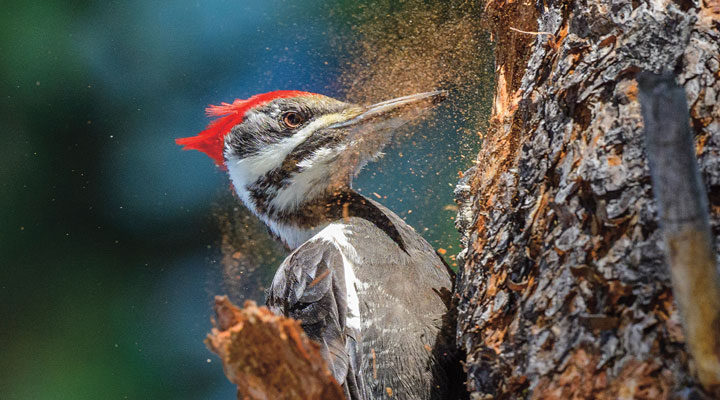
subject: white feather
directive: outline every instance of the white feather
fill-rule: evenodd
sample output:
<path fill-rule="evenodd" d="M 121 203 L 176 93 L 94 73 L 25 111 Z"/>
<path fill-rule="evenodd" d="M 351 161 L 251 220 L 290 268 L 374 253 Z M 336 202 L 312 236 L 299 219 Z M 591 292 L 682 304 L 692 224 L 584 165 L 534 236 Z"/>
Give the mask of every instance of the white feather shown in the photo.
<path fill-rule="evenodd" d="M 306 201 L 314 198 L 326 191 L 330 185 L 329 181 L 333 175 L 331 169 L 338 167 L 333 164 L 333 159 L 338 153 L 343 151 L 344 146 L 339 146 L 333 149 L 323 148 L 313 153 L 312 157 L 301 161 L 298 165 L 301 171 L 292 177 L 292 184 L 279 190 L 272 201 L 272 205 L 277 209 L 290 210 L 294 210 L 301 204 Z"/>
<path fill-rule="evenodd" d="M 349 243 L 343 223 L 332 223 L 327 226 L 310 240 L 322 240 L 336 245 L 342 256 L 345 281 L 346 295 L 347 302 L 346 325 L 351 328 L 360 331 L 361 327 L 360 308 L 358 288 L 366 287 L 363 283 L 357 279 L 354 269 L 354 265 L 351 259 L 355 259 L 357 255 L 353 246 Z"/>
<path fill-rule="evenodd" d="M 314 229 L 299 228 L 295 226 L 282 224 L 272 220 L 260 214 L 259 217 L 269 228 L 277 236 L 291 249 L 295 249 L 310 239 L 320 231 L 322 227 Z"/>
<path fill-rule="evenodd" d="M 319 128 L 328 124 L 334 118 L 320 117 L 293 135 L 286 138 L 274 144 L 268 146 L 256 154 L 240 159 L 229 154 L 227 162 L 228 172 L 236 188 L 242 188 L 254 182 L 260 177 L 272 170 L 281 166 L 283 161 L 291 151 L 308 138 Z"/>

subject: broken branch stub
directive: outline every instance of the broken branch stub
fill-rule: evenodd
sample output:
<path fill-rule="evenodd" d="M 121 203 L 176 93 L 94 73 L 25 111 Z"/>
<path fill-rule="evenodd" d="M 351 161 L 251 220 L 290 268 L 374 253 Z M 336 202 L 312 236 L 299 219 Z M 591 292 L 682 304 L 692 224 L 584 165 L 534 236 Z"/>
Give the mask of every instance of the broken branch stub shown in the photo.
<path fill-rule="evenodd" d="M 227 296 L 216 296 L 214 309 L 217 317 L 213 322 L 214 327 L 205 342 L 209 349 L 222 359 L 224 371 L 229 380 L 238 386 L 238 399 L 259 400 L 341 400 L 345 398 L 340 387 L 333 377 L 321 355 L 319 346 L 307 337 L 298 321 L 273 314 L 267 307 L 257 307 L 255 302 L 247 301 L 242 309 L 231 303 Z"/>
<path fill-rule="evenodd" d="M 666 257 L 670 268 L 674 295 L 680 310 L 688 347 L 695 362 L 698 378 L 705 389 L 715 394 L 720 394 L 720 278 L 716 265 L 712 234 L 710 229 L 707 196 L 697 165 L 693 140 L 689 124 L 690 117 L 684 89 L 676 84 L 674 76 L 643 73 L 639 77 L 639 95 L 645 127 L 647 154 L 650 166 L 654 195 L 658 204 L 658 212 L 666 249 Z"/>

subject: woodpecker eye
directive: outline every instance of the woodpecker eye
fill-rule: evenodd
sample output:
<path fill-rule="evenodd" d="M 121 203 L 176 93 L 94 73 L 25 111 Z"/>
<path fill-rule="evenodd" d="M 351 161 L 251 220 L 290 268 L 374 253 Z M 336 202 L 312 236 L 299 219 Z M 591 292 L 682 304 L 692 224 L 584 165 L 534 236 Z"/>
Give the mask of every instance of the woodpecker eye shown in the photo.
<path fill-rule="evenodd" d="M 306 121 L 305 116 L 298 112 L 293 111 L 283 114 L 283 123 L 289 128 L 296 128 Z"/>

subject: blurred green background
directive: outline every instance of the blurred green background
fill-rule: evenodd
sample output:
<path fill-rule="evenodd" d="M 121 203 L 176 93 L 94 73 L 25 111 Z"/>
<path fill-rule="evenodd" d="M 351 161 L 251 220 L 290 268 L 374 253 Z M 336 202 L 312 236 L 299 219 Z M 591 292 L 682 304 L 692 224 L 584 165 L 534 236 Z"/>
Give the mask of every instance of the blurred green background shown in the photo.
<path fill-rule="evenodd" d="M 192 135 L 205 128 L 204 106 L 276 89 L 300 89 L 341 97 L 346 90 L 342 83 L 348 59 L 356 56 L 347 45 L 365 40 L 357 31 L 374 2 L 264 1 L 194 1 L 154 2 L 133 0 L 106 2 L 78 1 L 5 1 L 0 22 L 0 316 L 0 399 L 235 399 L 235 389 L 223 376 L 221 365 L 202 342 L 210 327 L 212 296 L 224 292 L 219 249 L 220 234 L 212 203 L 227 201 L 228 181 L 207 157 L 197 152 L 181 152 L 172 139 Z M 365 193 L 376 192 L 388 197 L 383 202 L 402 216 L 437 247 L 456 253 L 459 245 L 453 225 L 452 192 L 458 171 L 469 167 L 480 143 L 476 116 L 488 113 L 484 87 L 450 88 L 462 92 L 442 106 L 417 142 L 400 141 L 387 149 L 387 156 L 366 168 L 355 184 Z M 402 11 L 402 6 L 385 4 L 374 15 Z M 263 300 L 258 289 L 248 287 L 246 297 Z M 424 7 L 435 7 L 429 2 L 414 2 Z"/>

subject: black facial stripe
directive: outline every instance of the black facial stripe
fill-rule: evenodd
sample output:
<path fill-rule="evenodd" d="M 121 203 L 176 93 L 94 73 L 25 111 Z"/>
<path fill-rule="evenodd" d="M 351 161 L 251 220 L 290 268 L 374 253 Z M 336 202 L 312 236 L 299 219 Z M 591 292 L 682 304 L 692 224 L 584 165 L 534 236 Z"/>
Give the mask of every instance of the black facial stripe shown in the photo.
<path fill-rule="evenodd" d="M 274 143 L 276 143 L 287 137 L 292 135 L 294 131 L 287 129 L 280 131 L 274 131 L 268 130 L 264 131 L 260 134 L 255 135 L 241 134 L 235 134 L 229 135 L 228 144 L 231 148 L 231 152 L 240 159 L 249 157 L 258 153 L 265 147 Z"/>
<path fill-rule="evenodd" d="M 341 142 L 340 136 L 334 135 L 321 135 L 323 136 L 310 137 L 296 148 L 286 157 L 281 166 L 272 170 L 260 177 L 247 188 L 256 205 L 260 209 L 267 210 L 271 203 L 274 199 L 278 190 L 288 187 L 291 183 L 290 179 L 293 175 L 303 171 L 298 164 L 302 161 L 313 156 L 314 152 L 320 148 L 334 148 Z"/>
<path fill-rule="evenodd" d="M 285 128 L 279 131 L 266 130 L 261 133 L 256 135 L 240 134 L 229 135 L 228 143 L 233 154 L 240 158 L 246 158 L 258 153 L 265 147 L 278 142 L 294 134 L 305 127 L 305 126 L 313 120 L 309 120 L 294 128 Z M 306 145 L 307 141 L 293 151 L 291 155 L 301 149 L 305 149 L 314 150 L 313 144 Z M 303 157 L 299 157 L 301 160 Z"/>
<path fill-rule="evenodd" d="M 289 178 L 293 172 L 297 172 L 297 165 L 282 165 L 288 168 L 281 167 L 270 171 L 265 175 L 259 178 L 254 182 L 246 187 L 258 211 L 265 214 L 271 214 L 270 205 L 276 196 L 278 190 L 289 185 Z"/>
<path fill-rule="evenodd" d="M 233 128 L 227 138 L 227 144 L 229 155 L 242 159 L 256 154 L 264 148 L 292 135 L 314 121 L 317 117 L 334 113 L 338 113 L 352 105 L 319 95 L 288 98 L 279 98 L 249 111 L 242 122 Z M 289 112 L 301 113 L 305 121 L 293 129 L 288 128 L 282 117 Z"/>
<path fill-rule="evenodd" d="M 298 165 L 297 164 L 301 161 L 312 156 L 314 152 L 324 147 L 333 148 L 341 141 L 341 136 L 335 132 L 329 132 L 326 134 L 316 134 L 312 135 L 290 152 L 283 162 L 283 167 L 287 163 Z"/>
<path fill-rule="evenodd" d="M 268 209 L 270 201 L 273 200 L 269 196 L 268 192 L 259 187 L 254 186 L 256 185 L 252 185 L 249 187 L 247 189 L 258 213 L 267 214 Z"/>

